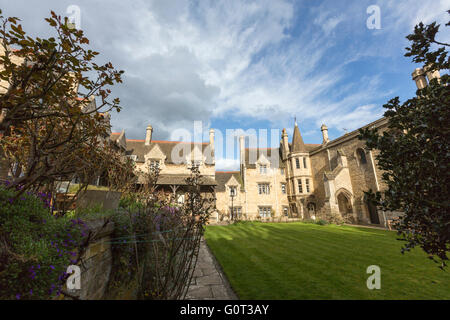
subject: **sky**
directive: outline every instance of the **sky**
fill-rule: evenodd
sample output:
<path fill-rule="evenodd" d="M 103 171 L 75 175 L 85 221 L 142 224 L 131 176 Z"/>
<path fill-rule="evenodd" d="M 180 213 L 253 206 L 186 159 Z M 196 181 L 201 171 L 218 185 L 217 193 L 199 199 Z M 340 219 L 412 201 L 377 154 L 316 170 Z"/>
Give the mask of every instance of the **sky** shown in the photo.
<path fill-rule="evenodd" d="M 71 16 L 70 5 L 79 7 L 79 22 L 93 49 L 100 52 L 98 63 L 111 62 L 118 69 L 125 71 L 124 83 L 113 87 L 113 96 L 121 99 L 122 112 L 112 114 L 113 133 L 125 130 L 128 139 L 144 139 L 146 126 L 153 125 L 153 140 L 181 140 L 176 134 L 180 128 L 193 132 L 194 121 L 201 121 L 204 130 L 203 139 L 207 141 L 210 127 L 225 136 L 227 129 L 260 130 L 280 130 L 286 128 L 291 138 L 296 118 L 305 143 L 322 143 L 320 127 L 323 123 L 328 125 L 330 140 L 382 117 L 384 104 L 390 99 L 397 96 L 403 101 L 415 95 L 416 87 L 410 76 L 417 65 L 404 55 L 409 40 L 405 38 L 421 20 L 426 24 L 436 21 L 442 25 L 438 40 L 450 42 L 450 28 L 444 26 L 449 19 L 446 11 L 450 9 L 450 0 L 360 0 L 296 1 L 280 0 L 234 1 L 136 0 L 130 1 L 108 0 L 0 0 L 0 6 L 4 16 L 15 16 L 21 18 L 24 29 L 31 35 L 43 37 L 51 35 L 51 30 L 44 20 L 52 10 L 61 15 Z M 216 170 L 239 169 L 237 154 L 226 154 L 225 147 L 216 147 Z M 277 146 L 280 136 L 274 135 L 267 146 Z M 371 5 L 379 8 L 379 20 L 375 20 Z"/>

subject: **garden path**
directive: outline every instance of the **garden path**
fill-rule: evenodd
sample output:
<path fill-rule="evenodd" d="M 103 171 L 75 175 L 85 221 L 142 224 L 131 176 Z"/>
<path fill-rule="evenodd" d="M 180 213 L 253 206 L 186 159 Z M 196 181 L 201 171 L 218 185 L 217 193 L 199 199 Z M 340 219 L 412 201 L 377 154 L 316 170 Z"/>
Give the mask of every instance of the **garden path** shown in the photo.
<path fill-rule="evenodd" d="M 197 263 L 191 285 L 188 291 L 186 298 L 188 300 L 238 300 L 237 296 L 232 290 L 220 266 L 206 244 L 205 240 L 203 238 L 201 241 Z"/>

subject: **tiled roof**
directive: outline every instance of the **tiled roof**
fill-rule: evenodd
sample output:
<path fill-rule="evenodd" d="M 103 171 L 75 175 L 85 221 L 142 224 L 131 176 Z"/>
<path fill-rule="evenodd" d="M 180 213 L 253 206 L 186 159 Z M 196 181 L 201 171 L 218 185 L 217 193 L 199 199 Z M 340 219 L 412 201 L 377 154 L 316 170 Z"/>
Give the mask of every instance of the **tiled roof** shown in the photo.
<path fill-rule="evenodd" d="M 216 171 L 215 176 L 216 181 L 217 183 L 216 192 L 222 192 L 226 191 L 225 185 L 233 175 L 240 184 L 242 190 L 243 186 L 242 179 L 239 171 Z"/>
<path fill-rule="evenodd" d="M 263 153 L 270 162 L 271 160 L 271 165 L 273 166 L 275 165 L 272 160 L 271 158 L 272 156 L 272 152 L 274 152 L 276 157 L 278 157 L 278 164 L 275 164 L 279 167 L 282 168 L 284 167 L 284 163 L 282 161 L 281 157 L 280 148 L 246 148 L 245 151 L 245 164 L 247 168 L 256 168 L 256 162 L 260 157 Z M 256 159 L 250 159 L 250 149 L 252 152 L 256 152 Z M 250 160 L 252 160 L 252 163 L 250 163 Z"/>
<path fill-rule="evenodd" d="M 145 162 L 145 155 L 153 149 L 157 145 L 166 157 L 165 163 L 173 163 L 172 158 L 172 152 L 175 147 L 180 144 L 190 144 L 191 149 L 189 150 L 193 151 L 195 146 L 201 146 L 201 150 L 203 153 L 210 143 L 195 143 L 172 141 L 152 141 L 149 146 L 145 145 L 145 140 L 139 140 L 127 139 L 127 155 L 137 155 L 137 162 Z"/>

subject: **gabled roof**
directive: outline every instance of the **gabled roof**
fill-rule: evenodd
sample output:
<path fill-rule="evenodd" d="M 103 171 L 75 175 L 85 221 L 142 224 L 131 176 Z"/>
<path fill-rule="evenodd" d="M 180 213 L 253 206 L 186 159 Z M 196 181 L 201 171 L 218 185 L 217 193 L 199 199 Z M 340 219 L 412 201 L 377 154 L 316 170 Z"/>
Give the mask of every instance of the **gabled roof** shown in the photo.
<path fill-rule="evenodd" d="M 261 155 L 264 155 L 269 161 L 272 167 L 276 165 L 281 168 L 283 168 L 284 164 L 281 158 L 281 153 L 280 148 L 246 148 L 245 151 L 245 164 L 247 168 L 252 168 L 252 169 L 256 168 L 256 162 L 260 159 Z M 274 156 L 276 160 L 277 158 L 278 164 L 274 163 L 272 158 L 272 153 Z M 252 159 L 250 159 L 250 155 L 254 155 Z"/>
<path fill-rule="evenodd" d="M 137 155 L 137 162 L 145 162 L 145 155 L 149 152 L 157 145 L 162 152 L 166 156 L 165 163 L 174 163 L 172 160 L 172 153 L 173 149 L 183 143 L 183 146 L 188 145 L 187 147 L 192 153 L 195 147 L 200 147 L 203 154 L 205 149 L 209 147 L 209 143 L 196 143 L 173 141 L 152 141 L 149 145 L 145 145 L 145 140 L 136 140 L 128 139 L 126 142 L 127 150 L 126 155 Z"/>
<path fill-rule="evenodd" d="M 215 175 L 215 179 L 217 183 L 216 192 L 225 192 L 226 190 L 226 183 L 233 177 L 240 183 L 241 189 L 242 191 L 243 187 L 243 184 L 241 176 L 239 171 L 216 171 Z"/>

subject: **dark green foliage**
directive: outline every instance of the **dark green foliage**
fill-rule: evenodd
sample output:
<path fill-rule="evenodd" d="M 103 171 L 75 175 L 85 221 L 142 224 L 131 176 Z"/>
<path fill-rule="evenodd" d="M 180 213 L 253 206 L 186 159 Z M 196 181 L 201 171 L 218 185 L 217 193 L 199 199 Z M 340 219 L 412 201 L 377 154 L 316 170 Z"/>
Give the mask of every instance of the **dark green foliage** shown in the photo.
<path fill-rule="evenodd" d="M 450 79 L 447 73 L 450 65 L 447 49 L 449 45 L 435 40 L 439 27 L 434 23 L 424 27 L 422 23 L 415 27 L 415 32 L 407 37 L 413 43 L 405 55 L 414 57 L 413 61 L 428 65 L 431 70 L 440 70 L 442 75 L 440 81 L 433 79 L 426 88 L 417 91 L 417 96 L 401 104 L 398 96 L 383 106 L 387 109 L 384 115 L 388 120 L 388 131 L 381 134 L 375 129 L 360 130 L 360 139 L 365 139 L 368 149 L 376 149 L 380 151 L 376 158 L 379 168 L 383 170 L 383 180 L 388 189 L 381 193 L 367 195 L 384 211 L 400 211 L 405 214 L 395 225 L 401 238 L 407 242 L 402 252 L 407 251 L 416 246 L 420 246 L 430 258 L 441 263 L 442 268 L 446 265 L 450 244 L 450 195 L 448 185 L 450 178 L 450 171 L 448 166 L 450 159 L 450 134 L 449 130 L 450 118 L 449 110 L 450 104 Z M 435 51 L 431 51 L 432 46 L 440 46 Z"/>
<path fill-rule="evenodd" d="M 66 271 L 68 266 L 75 263 L 77 259 L 77 249 L 81 241 L 83 230 L 81 221 L 67 218 L 57 218 L 51 214 L 49 209 L 40 198 L 29 193 L 24 194 L 15 200 L 16 192 L 0 187 L 0 299 L 49 299 L 59 294 L 66 279 Z"/>

